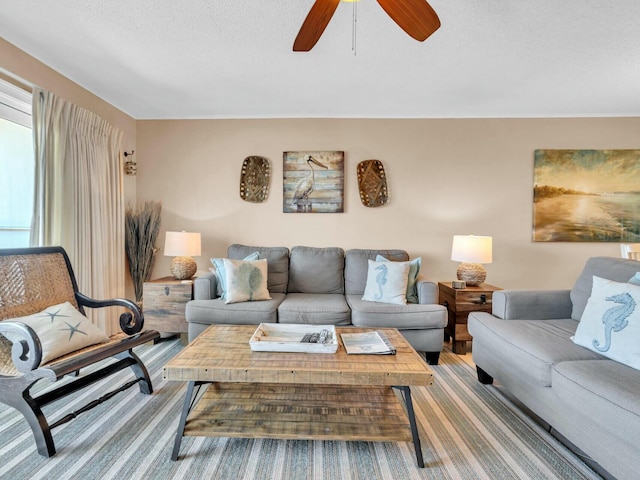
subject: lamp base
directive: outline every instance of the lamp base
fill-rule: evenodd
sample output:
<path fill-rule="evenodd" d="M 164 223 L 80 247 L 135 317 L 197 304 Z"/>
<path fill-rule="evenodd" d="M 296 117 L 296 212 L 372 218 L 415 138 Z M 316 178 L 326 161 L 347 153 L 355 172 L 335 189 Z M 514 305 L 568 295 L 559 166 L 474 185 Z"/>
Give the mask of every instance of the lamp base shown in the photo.
<path fill-rule="evenodd" d="M 192 257 L 184 256 L 179 256 L 173 258 L 170 265 L 170 271 L 173 276 L 178 280 L 182 280 L 189 279 L 193 277 L 197 270 L 197 265 L 195 261 Z"/>
<path fill-rule="evenodd" d="M 472 263 L 461 263 L 458 267 L 456 272 L 458 280 L 465 281 L 467 286 L 478 286 L 482 284 L 486 279 L 486 271 L 482 264 Z"/>

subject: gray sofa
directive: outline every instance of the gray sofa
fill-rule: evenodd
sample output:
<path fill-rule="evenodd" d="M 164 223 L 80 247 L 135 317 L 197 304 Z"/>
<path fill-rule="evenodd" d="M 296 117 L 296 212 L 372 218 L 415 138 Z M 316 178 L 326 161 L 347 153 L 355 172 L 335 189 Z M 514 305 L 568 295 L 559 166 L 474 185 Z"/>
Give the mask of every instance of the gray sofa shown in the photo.
<path fill-rule="evenodd" d="M 594 351 L 574 344 L 570 338 L 575 332 L 591 294 L 593 275 L 618 282 L 628 282 L 640 268 L 640 261 L 595 256 L 587 261 L 572 290 L 525 291 L 505 290 L 493 294 L 493 314 L 476 312 L 469 315 L 468 328 L 473 338 L 473 359 L 477 366 L 479 381 L 490 384 L 494 378 L 535 414 L 609 473 L 619 479 L 637 479 L 640 472 L 640 371 L 602 356 Z"/>
<path fill-rule="evenodd" d="M 213 272 L 197 277 L 194 283 L 194 299 L 186 305 L 186 315 L 190 341 L 212 324 L 259 324 L 264 322 L 369 327 L 379 328 L 390 327 L 397 328 L 417 351 L 424 352 L 427 362 L 436 365 L 443 345 L 444 328 L 447 322 L 446 308 L 438 304 L 437 285 L 418 278 L 417 287 L 418 302 L 401 305 L 362 301 L 367 278 L 368 260 L 374 260 L 379 254 L 393 261 L 409 261 L 409 255 L 404 250 L 372 250 L 354 249 L 346 251 L 336 247 L 322 248 L 295 246 L 290 250 L 286 247 L 259 247 L 233 244 L 228 249 L 227 258 L 239 260 L 259 251 L 260 259 L 267 259 L 268 271 L 267 285 L 272 300 L 266 300 L 227 304 L 220 297 L 221 289 Z"/>

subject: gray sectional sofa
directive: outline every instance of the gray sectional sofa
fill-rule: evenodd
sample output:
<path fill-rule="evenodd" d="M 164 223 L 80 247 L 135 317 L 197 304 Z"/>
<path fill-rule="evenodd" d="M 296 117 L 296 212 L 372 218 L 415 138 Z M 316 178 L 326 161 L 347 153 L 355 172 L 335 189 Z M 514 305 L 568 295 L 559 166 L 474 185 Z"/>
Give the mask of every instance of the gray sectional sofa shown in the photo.
<path fill-rule="evenodd" d="M 374 261 L 379 254 L 392 261 L 409 261 L 409 255 L 404 250 L 374 250 L 354 249 L 346 251 L 336 247 L 321 248 L 296 246 L 290 250 L 286 247 L 259 247 L 233 244 L 228 249 L 227 258 L 241 260 L 255 252 L 259 252 L 259 258 L 268 260 L 267 284 L 271 299 L 238 303 L 226 303 L 221 297 L 222 290 L 213 272 L 197 277 L 194 283 L 194 299 L 187 304 L 186 311 L 190 341 L 212 324 L 257 324 L 268 322 L 368 327 L 378 328 L 387 327 L 397 328 L 417 351 L 424 352 L 427 362 L 436 365 L 443 345 L 444 328 L 447 322 L 446 308 L 438 304 L 437 284 L 420 279 L 416 283 L 418 302 L 401 305 L 366 301 L 362 300 L 367 278 L 369 258 Z"/>
<path fill-rule="evenodd" d="M 525 291 L 505 290 L 493 294 L 493 314 L 474 312 L 468 316 L 468 329 L 473 338 L 473 359 L 477 366 L 479 381 L 490 384 L 494 378 L 535 414 L 578 448 L 610 474 L 621 480 L 640 478 L 640 371 L 634 368 L 607 358 L 592 350 L 575 344 L 572 340 L 591 294 L 594 276 L 619 282 L 628 282 L 640 269 L 640 262 L 615 258 L 596 257 L 588 259 L 572 290 Z"/>

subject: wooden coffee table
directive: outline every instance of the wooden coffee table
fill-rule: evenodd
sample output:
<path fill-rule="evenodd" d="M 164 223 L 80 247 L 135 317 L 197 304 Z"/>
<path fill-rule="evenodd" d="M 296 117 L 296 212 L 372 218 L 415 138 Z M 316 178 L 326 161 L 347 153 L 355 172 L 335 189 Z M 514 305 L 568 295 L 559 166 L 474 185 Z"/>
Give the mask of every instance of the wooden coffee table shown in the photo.
<path fill-rule="evenodd" d="M 425 467 L 411 397 L 410 386 L 427 386 L 433 384 L 433 372 L 396 329 L 381 329 L 397 349 L 397 355 L 347 355 L 340 338 L 340 332 L 358 332 L 372 330 L 348 327 L 337 328 L 339 346 L 336 354 L 257 352 L 250 349 L 249 340 L 256 329 L 254 325 L 239 326 L 215 325 L 210 327 L 165 365 L 162 376 L 168 381 L 187 381 L 187 391 L 171 458 L 177 460 L 183 436 L 209 436 L 290 439 L 386 441 L 413 441 L 418 466 Z M 393 389 L 399 390 L 404 400 L 406 411 Z M 201 396 L 200 391 L 203 386 L 209 386 Z"/>

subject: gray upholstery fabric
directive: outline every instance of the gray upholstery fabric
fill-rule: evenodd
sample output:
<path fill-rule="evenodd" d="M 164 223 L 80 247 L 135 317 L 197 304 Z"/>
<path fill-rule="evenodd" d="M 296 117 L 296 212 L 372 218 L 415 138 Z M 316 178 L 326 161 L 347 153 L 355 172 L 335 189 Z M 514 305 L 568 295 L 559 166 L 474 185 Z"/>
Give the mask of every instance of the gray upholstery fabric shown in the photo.
<path fill-rule="evenodd" d="M 551 386 L 552 369 L 558 362 L 574 360 L 596 360 L 604 358 L 596 353 L 575 344 L 569 339 L 575 332 L 578 322 L 571 319 L 541 320 L 523 320 L 513 321 L 500 319 L 483 312 L 471 312 L 468 318 L 468 329 L 473 338 L 473 349 L 474 355 L 480 344 L 482 349 L 488 349 L 496 359 L 520 370 L 521 376 L 541 386 Z"/>
<path fill-rule="evenodd" d="M 627 282 L 636 272 L 640 271 L 640 263 L 634 260 L 608 257 L 593 257 L 588 259 L 581 273 L 577 279 L 571 292 L 571 298 L 573 305 L 573 309 L 571 317 L 576 320 L 580 320 L 592 291 L 592 279 L 593 275 L 603 278 L 619 282 Z"/>
<path fill-rule="evenodd" d="M 570 318 L 572 310 L 572 306 L 569 290 L 501 290 L 493 293 L 492 302 L 492 312 L 494 316 L 504 319 L 536 319 L 540 320 L 564 318 Z"/>
<path fill-rule="evenodd" d="M 258 324 L 264 322 L 272 323 L 277 321 L 277 312 L 278 306 L 282 303 L 285 298 L 285 294 L 279 293 L 271 293 L 272 300 L 266 300 L 228 304 L 225 304 L 223 300 L 219 298 L 210 300 L 193 300 L 187 303 L 185 315 L 188 323 L 197 323 L 209 325 L 214 324 Z"/>
<path fill-rule="evenodd" d="M 501 291 L 493 293 L 493 312 L 506 318 L 501 319 L 486 313 L 474 312 L 469 315 L 468 324 L 469 333 L 473 336 L 473 359 L 477 366 L 493 377 L 533 412 L 600 465 L 613 477 L 624 479 L 637 478 L 640 467 L 640 407 L 640 371 L 605 358 L 590 350 L 576 345 L 570 339 L 577 326 L 591 292 L 593 275 L 619 282 L 627 282 L 640 268 L 640 262 L 616 258 L 594 257 L 587 261 L 569 296 L 572 302 L 568 305 L 566 292 L 558 291 L 523 292 Z M 562 319 L 543 319 L 555 315 L 563 315 Z M 534 316 L 539 319 L 522 320 Z"/>
<path fill-rule="evenodd" d="M 636 479 L 640 470 L 640 447 L 638 443 L 640 436 L 640 376 L 638 371 L 611 360 L 564 362 L 556 366 L 553 373 L 553 391 L 560 400 L 560 407 L 556 401 L 557 416 L 565 415 L 573 417 L 559 431 L 570 439 L 579 439 L 576 444 L 614 476 L 619 479 Z"/>
<path fill-rule="evenodd" d="M 339 294 L 299 293 L 288 293 L 286 298 L 278 308 L 278 320 L 280 323 L 341 325 L 351 325 L 351 313 L 345 299 L 345 295 Z"/>
<path fill-rule="evenodd" d="M 405 329 L 403 330 L 399 330 L 400 332 L 414 349 L 419 352 L 434 353 L 441 352 L 443 344 L 443 334 L 441 329 L 424 329 L 420 330 L 414 329 Z"/>
<path fill-rule="evenodd" d="M 292 293 L 338 294 L 344 294 L 344 250 L 336 247 L 320 248 L 300 246 L 294 246 L 291 250 L 289 266 L 289 281 L 287 292 Z"/>
<path fill-rule="evenodd" d="M 194 300 L 206 300 L 215 298 L 220 295 L 217 292 L 217 278 L 214 272 L 208 272 L 195 278 L 194 283 L 193 294 Z"/>
<path fill-rule="evenodd" d="M 258 251 L 261 259 L 267 259 L 268 271 L 267 287 L 270 293 L 286 293 L 289 276 L 289 251 L 287 247 L 256 247 L 237 244 L 233 244 L 228 247 L 227 256 L 231 259 L 241 260 L 252 253 Z"/>
<path fill-rule="evenodd" d="M 256 324 L 268 322 L 339 325 L 356 325 L 379 328 L 398 328 L 417 351 L 436 353 L 442 351 L 444 330 L 447 320 L 446 308 L 438 304 L 437 284 L 420 279 L 416 282 L 419 304 L 396 305 L 362 301 L 368 270 L 368 260 L 381 255 L 392 261 L 409 261 L 409 255 L 403 250 L 350 250 L 346 253 L 340 248 L 292 247 L 291 252 L 285 247 L 262 247 L 234 244 L 229 247 L 227 255 L 232 259 L 242 259 L 257 251 L 268 263 L 268 289 L 273 300 L 227 304 L 216 296 L 217 280 L 214 274 L 208 273 L 196 278 L 194 285 L 194 299 L 186 305 L 186 315 L 190 341 L 212 324 Z M 348 279 L 353 296 L 351 309 L 345 295 L 345 279 Z"/>
<path fill-rule="evenodd" d="M 419 278 L 416 283 L 418 298 L 418 304 L 438 304 L 439 300 L 439 296 L 438 287 L 436 283 L 429 281 L 424 280 Z"/>
<path fill-rule="evenodd" d="M 361 327 L 410 329 L 443 329 L 447 323 L 447 311 L 444 306 L 436 304 L 423 305 L 417 304 L 396 305 L 362 300 L 362 295 L 346 295 L 347 302 L 351 308 L 351 323 L 355 326 Z"/>
<path fill-rule="evenodd" d="M 612 360 L 598 360 L 563 362 L 555 366 L 552 377 L 552 385 L 558 396 L 564 399 L 570 404 L 574 404 L 576 398 L 580 398 L 589 403 L 591 407 L 582 406 L 594 419 L 599 418 L 609 424 L 614 420 L 609 413 L 612 406 L 617 407 L 623 411 L 633 414 L 633 416 L 624 415 L 627 422 L 635 423 L 635 432 L 640 432 L 640 375 L 637 370 Z M 624 425 L 620 424 L 620 429 L 625 430 Z"/>
<path fill-rule="evenodd" d="M 345 293 L 349 295 L 363 295 L 366 284 L 368 269 L 368 260 L 375 260 L 377 255 L 381 255 L 392 261 L 409 261 L 409 256 L 407 252 L 403 250 L 381 250 L 359 249 L 351 249 L 346 252 L 345 257 Z"/>

